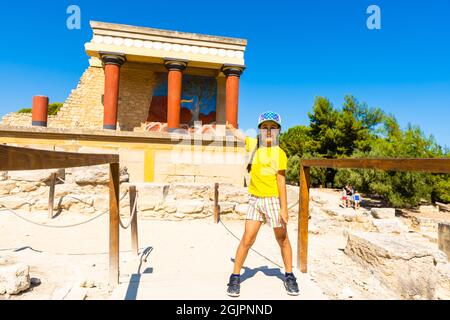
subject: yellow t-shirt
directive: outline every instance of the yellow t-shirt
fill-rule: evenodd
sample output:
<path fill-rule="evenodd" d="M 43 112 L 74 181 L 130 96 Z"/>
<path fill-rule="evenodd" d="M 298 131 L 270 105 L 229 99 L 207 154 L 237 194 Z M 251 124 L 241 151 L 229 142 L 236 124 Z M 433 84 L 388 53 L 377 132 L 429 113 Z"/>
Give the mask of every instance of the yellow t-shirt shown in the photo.
<path fill-rule="evenodd" d="M 260 147 L 255 154 L 252 163 L 252 168 L 250 174 L 250 184 L 248 190 L 250 194 L 260 197 L 268 197 L 279 196 L 277 181 L 277 171 L 286 170 L 287 166 L 287 157 L 284 151 L 278 146 L 274 146 L 272 147 Z M 255 138 L 246 137 L 245 141 L 246 147 L 246 151 L 252 153 L 257 144 L 257 139 Z"/>

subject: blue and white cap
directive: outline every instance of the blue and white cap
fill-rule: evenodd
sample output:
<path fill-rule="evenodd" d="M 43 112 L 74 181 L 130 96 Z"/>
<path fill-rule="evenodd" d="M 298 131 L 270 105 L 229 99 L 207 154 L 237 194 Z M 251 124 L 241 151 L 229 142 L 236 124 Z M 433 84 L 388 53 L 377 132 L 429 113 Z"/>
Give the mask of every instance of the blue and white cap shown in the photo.
<path fill-rule="evenodd" d="M 276 122 L 281 128 L 281 117 L 278 113 L 271 111 L 266 111 L 259 116 L 258 121 L 258 129 L 261 125 L 261 124 L 267 121 L 272 121 Z"/>

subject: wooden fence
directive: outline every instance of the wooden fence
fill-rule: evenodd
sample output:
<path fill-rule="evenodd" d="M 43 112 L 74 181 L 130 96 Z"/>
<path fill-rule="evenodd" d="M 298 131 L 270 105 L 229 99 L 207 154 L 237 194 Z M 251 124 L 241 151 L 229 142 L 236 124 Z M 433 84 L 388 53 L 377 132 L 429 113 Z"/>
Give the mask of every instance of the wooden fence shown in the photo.
<path fill-rule="evenodd" d="M 301 272 L 307 273 L 308 249 L 308 230 L 309 208 L 310 167 L 335 168 L 368 169 L 374 169 L 396 171 L 412 171 L 432 173 L 439 173 L 450 174 L 450 159 L 408 159 L 398 158 L 396 159 L 305 159 L 301 160 L 299 178 L 300 189 L 299 202 L 298 234 L 297 263 Z"/>
<path fill-rule="evenodd" d="M 109 284 L 119 284 L 119 181 L 119 156 L 114 154 L 88 154 L 50 151 L 0 145 L 0 171 L 54 169 L 90 166 L 94 165 L 109 164 L 109 235 Z M 309 199 L 310 177 L 310 167 L 335 168 L 372 169 L 401 171 L 412 171 L 450 174 L 450 159 L 302 159 L 300 167 L 299 181 L 300 187 L 299 202 L 298 237 L 297 264 L 301 272 L 307 273 Z M 137 253 L 137 235 L 136 216 L 134 216 L 132 223 L 133 252 Z M 217 224 L 219 219 L 218 196 L 218 185 L 215 184 L 215 212 L 214 219 Z M 135 189 L 130 187 L 130 204 L 132 209 L 135 201 Z"/>
<path fill-rule="evenodd" d="M 109 184 L 109 284 L 119 284 L 119 185 L 120 180 L 119 173 L 119 156 L 115 154 L 90 154 L 50 151 L 0 145 L 0 171 L 30 170 L 49 169 L 54 169 L 89 166 L 105 164 L 109 164 L 109 175 L 110 179 Z"/>

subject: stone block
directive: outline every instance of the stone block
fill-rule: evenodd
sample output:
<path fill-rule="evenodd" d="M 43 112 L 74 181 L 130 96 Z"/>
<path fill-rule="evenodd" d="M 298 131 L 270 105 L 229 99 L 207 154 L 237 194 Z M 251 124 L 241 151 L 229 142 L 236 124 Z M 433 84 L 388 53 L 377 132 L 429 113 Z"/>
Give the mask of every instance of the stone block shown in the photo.
<path fill-rule="evenodd" d="M 380 281 L 384 286 L 392 290 L 405 299 L 414 299 L 415 295 L 431 299 L 435 298 L 435 292 L 440 279 L 439 273 L 436 267 L 437 264 L 441 264 L 446 262 L 446 256 L 439 251 L 418 243 L 412 242 L 398 235 L 382 234 L 370 232 L 365 232 L 353 231 L 348 233 L 347 244 L 344 252 L 355 261 L 359 263 L 373 273 Z"/>
<path fill-rule="evenodd" d="M 247 188 L 243 187 L 238 187 L 228 183 L 221 183 L 219 186 L 219 201 L 237 202 L 241 204 L 248 203 L 249 201 L 249 197 Z"/>
<path fill-rule="evenodd" d="M 0 204 L 6 208 L 14 210 L 19 209 L 25 209 L 28 211 L 30 206 L 32 206 L 36 201 L 37 200 L 31 198 L 31 197 L 24 196 L 23 194 L 18 194 L 16 195 L 6 196 L 0 198 Z"/>
<path fill-rule="evenodd" d="M 10 180 L 16 181 L 35 182 L 49 182 L 51 177 L 52 172 L 53 173 L 57 173 L 57 177 L 64 179 L 65 174 L 64 173 L 64 169 L 60 169 L 56 170 L 50 169 L 52 170 L 31 170 L 17 171 L 13 171 L 9 172 L 9 176 Z"/>
<path fill-rule="evenodd" d="M 236 206 L 236 203 L 232 202 L 220 202 L 218 203 L 220 207 L 220 212 L 221 214 L 225 214 L 233 212 Z"/>
<path fill-rule="evenodd" d="M 247 212 L 249 205 L 247 204 L 239 204 L 234 208 L 236 209 L 234 209 L 237 214 L 241 216 L 245 216 L 247 213 Z"/>
<path fill-rule="evenodd" d="M 7 180 L 3 181 L 0 180 L 0 195 L 7 195 L 13 190 L 16 188 L 16 182 L 11 180 Z"/>
<path fill-rule="evenodd" d="M 67 169 L 67 172 L 71 174 L 71 179 L 79 185 L 93 185 L 100 184 L 107 185 L 109 182 L 109 165 L 99 165 L 97 166 L 93 166 L 74 168 Z M 120 168 L 120 182 L 128 182 L 129 178 L 128 174 L 125 168 Z"/>
<path fill-rule="evenodd" d="M 29 266 L 21 263 L 12 265 L 0 267 L 0 294 L 9 294 L 13 295 L 18 294 L 26 290 L 30 287 L 30 283 Z"/>
<path fill-rule="evenodd" d="M 150 183 L 135 183 L 137 193 L 138 205 L 139 209 L 147 208 L 147 210 L 161 204 L 163 204 L 169 192 L 170 185 L 167 183 L 162 183 L 152 182 Z"/>
<path fill-rule="evenodd" d="M 372 223 L 376 231 L 380 232 L 381 233 L 395 233 L 399 234 L 405 232 L 409 231 L 408 230 L 407 226 L 405 225 L 400 221 L 396 218 L 392 219 L 376 219 L 372 220 Z"/>
<path fill-rule="evenodd" d="M 66 196 L 71 194 L 73 195 L 79 192 L 80 192 L 80 188 L 77 184 L 73 183 L 63 183 L 65 184 L 60 184 L 55 186 L 55 199 Z"/>
<path fill-rule="evenodd" d="M 188 214 L 190 214 L 199 213 L 203 211 L 205 205 L 203 200 L 184 200 L 186 199 L 177 201 L 177 213 Z"/>
<path fill-rule="evenodd" d="M 39 183 L 31 182 L 22 182 L 18 183 L 18 185 L 20 192 L 31 192 L 37 190 L 38 188 Z"/>
<path fill-rule="evenodd" d="M 195 181 L 195 176 L 191 175 L 193 176 L 184 175 L 186 176 L 170 175 L 165 175 L 167 176 L 162 176 L 162 181 L 169 183 L 194 183 Z"/>
<path fill-rule="evenodd" d="M 395 218 L 395 209 L 393 208 L 372 208 L 371 211 L 372 216 L 377 219 L 391 219 Z"/>
<path fill-rule="evenodd" d="M 215 186 L 211 183 L 199 184 L 201 183 L 172 183 L 170 187 L 170 193 L 177 199 L 203 199 L 207 198 L 211 196 Z"/>
<path fill-rule="evenodd" d="M 448 223 L 439 223 L 438 226 L 438 244 L 439 250 L 443 251 L 447 256 L 448 261 L 450 262 L 450 223 L 446 222 Z"/>
<path fill-rule="evenodd" d="M 438 206 L 428 205 L 423 205 L 419 206 L 419 212 L 424 213 L 439 213 L 440 211 Z"/>

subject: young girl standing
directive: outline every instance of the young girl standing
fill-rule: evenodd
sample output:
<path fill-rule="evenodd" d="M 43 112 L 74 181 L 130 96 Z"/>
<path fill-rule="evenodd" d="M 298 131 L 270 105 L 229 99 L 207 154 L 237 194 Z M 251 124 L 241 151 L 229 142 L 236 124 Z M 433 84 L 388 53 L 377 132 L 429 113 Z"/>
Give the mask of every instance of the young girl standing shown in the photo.
<path fill-rule="evenodd" d="M 226 127 L 233 132 L 234 136 L 241 141 L 245 141 L 246 151 L 252 154 L 248 169 L 250 173 L 250 184 L 248 190 L 250 197 L 246 218 L 244 235 L 237 249 L 233 272 L 230 277 L 227 292 L 228 296 L 237 297 L 240 293 L 240 272 L 249 250 L 255 241 L 261 225 L 266 220 L 273 229 L 280 248 L 285 268 L 285 276 L 284 285 L 288 294 L 293 295 L 299 295 L 298 285 L 292 270 L 292 250 L 287 231 L 288 216 L 285 172 L 287 165 L 287 158 L 285 153 L 279 146 L 279 136 L 281 128 L 281 117 L 277 113 L 269 111 L 260 115 L 258 121 L 259 134 L 257 139 L 248 137 L 228 123 Z"/>

